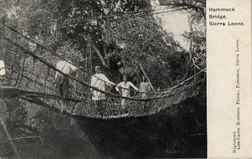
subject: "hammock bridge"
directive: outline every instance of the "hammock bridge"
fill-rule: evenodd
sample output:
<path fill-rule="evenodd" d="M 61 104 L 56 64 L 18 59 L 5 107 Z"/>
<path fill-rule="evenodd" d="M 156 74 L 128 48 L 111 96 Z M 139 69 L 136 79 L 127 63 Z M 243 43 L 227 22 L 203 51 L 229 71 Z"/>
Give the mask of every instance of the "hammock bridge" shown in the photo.
<path fill-rule="evenodd" d="M 198 94 L 199 88 L 201 83 L 204 79 L 204 70 L 199 72 L 175 86 L 158 92 L 148 92 L 148 98 L 144 99 L 139 95 L 132 97 L 123 97 L 118 94 L 114 94 L 109 91 L 103 91 L 91 86 L 89 80 L 82 80 L 85 79 L 91 78 L 91 73 L 85 69 L 78 67 L 78 74 L 84 75 L 82 76 L 65 74 L 55 67 L 55 63 L 49 61 L 44 57 L 48 56 L 52 59 L 68 60 L 44 46 L 35 40 L 23 34 L 19 31 L 5 24 L 1 24 L 1 29 L 2 31 L 0 39 L 2 52 L 5 65 L 6 73 L 4 77 L 1 77 L 0 90 L 0 98 L 17 98 L 45 107 L 54 112 L 61 113 L 74 117 L 82 116 L 90 118 L 97 118 L 104 119 L 119 118 L 134 117 L 149 116 L 157 113 L 167 108 L 172 109 L 172 106 L 181 102 Z M 69 78 L 71 84 L 69 87 L 70 96 L 65 97 L 60 95 L 56 86 L 55 73 L 58 72 Z M 100 102 L 104 110 L 102 114 L 96 111 L 96 104 L 91 99 L 91 89 L 99 91 L 106 95 L 106 99 Z M 45 54 L 38 54 L 27 45 L 27 43 L 35 44 L 37 48 L 43 50 Z M 126 98 L 127 104 L 127 110 L 126 114 L 121 108 L 121 100 Z M 8 31 L 8 36 L 4 34 L 3 30 Z M 17 37 L 14 42 L 11 37 Z"/>
<path fill-rule="evenodd" d="M 2 57 L 0 59 L 5 62 L 5 68 L 6 72 L 4 76 L 0 76 L 0 99 L 20 99 L 27 102 L 44 107 L 53 112 L 69 116 L 75 119 L 88 136 L 99 152 L 112 155 L 116 152 L 124 153 L 126 150 L 136 154 L 140 151 L 145 153 L 149 152 L 150 154 L 157 149 L 164 150 L 168 144 L 172 145 L 174 136 L 174 130 L 169 126 L 171 117 L 179 112 L 176 106 L 188 99 L 191 99 L 198 95 L 201 88 L 205 81 L 205 69 L 197 72 L 192 76 L 186 79 L 175 86 L 159 91 L 147 92 L 147 98 L 142 99 L 139 92 L 136 96 L 128 97 L 122 97 L 121 95 L 112 93 L 110 89 L 104 91 L 90 85 L 90 80 L 92 75 L 88 69 L 77 66 L 41 43 L 31 38 L 10 26 L 5 23 L 0 23 L 0 50 Z M 68 89 L 69 95 L 66 96 L 60 95 L 55 78 L 56 72 L 64 75 L 71 81 Z M 56 59 L 67 61 L 78 68 L 75 74 L 65 74 L 56 68 L 55 63 Z M 106 95 L 106 99 L 98 102 L 92 101 L 90 89 L 98 91 Z M 125 99 L 127 104 L 126 109 L 122 109 L 121 103 L 121 99 Z M 90 49 L 97 50 L 91 42 L 89 44 Z M 31 49 L 30 44 L 36 45 L 36 49 Z M 98 107 L 102 107 L 102 112 L 96 110 Z M 163 147 L 155 146 L 161 143 L 163 143 Z M 156 138 L 150 140 L 149 135 Z M 157 114 L 163 114 L 158 118 Z"/>

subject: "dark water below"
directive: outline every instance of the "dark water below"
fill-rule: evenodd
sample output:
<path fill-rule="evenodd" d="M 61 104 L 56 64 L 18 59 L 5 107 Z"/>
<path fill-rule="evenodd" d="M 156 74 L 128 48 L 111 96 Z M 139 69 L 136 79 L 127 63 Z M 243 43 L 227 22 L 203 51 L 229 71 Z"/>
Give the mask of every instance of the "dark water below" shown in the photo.
<path fill-rule="evenodd" d="M 79 138 L 74 137 L 76 136 L 70 136 L 68 137 L 59 137 L 47 138 L 46 137 L 44 146 L 37 142 L 30 142 L 18 147 L 20 154 L 20 156 L 24 159 L 100 159 L 105 158 L 100 156 L 100 155 L 94 147 L 89 141 Z M 190 156 L 193 157 L 199 157 L 206 156 L 206 154 L 201 154 L 202 152 L 205 153 L 206 146 L 197 146 L 190 152 L 168 152 L 161 154 L 152 155 L 151 158 L 155 156 L 158 158 L 160 157 L 175 158 L 179 156 L 183 158 L 185 157 L 186 158 Z M 138 158 L 140 157 L 127 156 L 126 158 Z M 45 142 L 50 141 L 50 145 L 49 145 Z M 10 158 L 17 158 L 14 156 Z M 112 157 L 111 159 L 116 159 Z M 122 158 L 125 158 L 125 157 L 122 156 Z"/>
<path fill-rule="evenodd" d="M 95 149 L 90 143 L 86 143 L 82 141 L 72 140 L 72 142 L 70 143 L 64 143 L 66 139 L 59 139 L 59 144 L 54 147 L 36 148 L 35 149 L 36 145 L 31 145 L 27 146 L 26 154 L 24 153 L 20 153 L 21 157 L 25 159 L 102 159 L 99 154 Z M 189 153 L 185 152 L 168 152 L 166 155 L 167 158 L 176 158 L 176 156 L 179 156 L 183 158 L 187 158 Z M 206 148 L 202 147 L 198 147 L 191 153 L 195 153 L 199 155 L 199 152 Z M 134 157 L 129 157 L 129 156 L 126 158 L 136 158 Z M 161 156 L 157 156 L 158 159 Z M 190 156 L 193 154 L 189 154 Z M 196 157 L 198 156 L 193 156 Z"/>
<path fill-rule="evenodd" d="M 105 158 L 100 156 L 100 155 L 91 143 L 87 140 L 79 138 L 76 138 L 76 136 L 71 136 L 67 137 L 58 137 L 48 138 L 44 139 L 45 143 L 42 147 L 41 143 L 35 142 L 27 142 L 26 144 L 20 145 L 20 143 L 18 147 L 20 154 L 20 156 L 24 159 L 100 159 Z M 171 152 L 171 151 L 161 154 L 152 155 L 151 158 L 155 156 L 158 158 L 160 157 L 175 158 L 179 156 L 183 158 L 192 157 L 199 157 L 206 156 L 206 154 L 202 154 L 202 152 L 205 153 L 205 151 L 206 147 L 202 145 L 201 147 L 200 145 L 195 147 L 194 148 L 191 152 L 174 152 L 176 151 Z M 127 156 L 126 158 L 138 158 L 140 157 Z M 50 141 L 50 145 L 49 145 L 45 142 Z M 15 156 L 14 156 L 10 158 L 15 158 Z M 111 159 L 116 159 L 112 157 Z M 122 156 L 122 158 L 125 158 L 125 157 Z"/>
<path fill-rule="evenodd" d="M 92 144 L 88 143 L 84 141 L 71 139 L 67 139 L 57 138 L 58 145 L 54 145 L 54 147 L 46 147 L 42 148 L 36 145 L 31 144 L 24 147 L 26 147 L 25 153 L 20 153 L 21 157 L 25 159 L 101 159 L 104 157 L 100 157 L 99 153 L 96 151 Z M 187 158 L 188 156 L 193 156 L 191 153 L 193 153 L 197 154 L 201 156 L 204 155 L 199 153 L 203 149 L 205 149 L 205 147 L 198 147 L 193 150 L 196 152 L 191 152 L 188 155 L 188 152 L 168 152 L 166 155 L 167 158 L 176 158 L 176 156 L 179 156 L 183 158 Z M 129 156 L 126 158 L 140 158 L 138 157 L 129 157 Z M 158 159 L 161 156 L 157 156 Z"/>
<path fill-rule="evenodd" d="M 22 150 L 20 154 L 21 157 L 25 159 L 99 159 L 101 158 L 98 153 L 90 143 L 86 141 L 80 139 L 69 137 L 68 139 L 67 137 L 63 138 L 59 137 L 60 138 L 55 138 L 53 139 L 54 143 L 49 146 L 50 145 L 46 145 L 42 146 L 41 144 L 34 143 L 30 143 L 26 145 L 23 145 Z"/>
<path fill-rule="evenodd" d="M 119 126 L 114 126 L 112 121 L 109 121 L 110 125 L 112 125 L 110 130 L 109 124 L 104 124 L 103 122 L 93 121 L 92 122 L 85 120 L 90 126 L 88 126 L 82 123 L 77 124 L 76 120 L 72 126 L 71 121 L 73 121 L 69 118 L 64 116 L 57 116 L 57 118 L 48 118 L 50 123 L 55 123 L 53 124 L 49 124 L 42 134 L 41 138 L 42 137 L 44 141 L 44 145 L 37 141 L 27 141 L 23 143 L 17 143 L 18 149 L 20 152 L 20 156 L 25 159 L 99 159 L 104 158 L 104 154 L 100 151 L 98 153 L 99 146 L 95 148 L 89 141 L 88 137 L 94 135 L 94 137 L 111 138 L 113 139 L 113 134 L 111 130 L 115 130 L 115 128 Z M 139 149 L 139 154 L 138 152 L 132 156 L 120 157 L 121 158 L 136 158 L 134 156 L 138 155 L 138 158 L 142 158 L 142 156 L 155 158 L 164 157 L 172 157 L 172 158 L 180 156 L 181 157 L 206 157 L 206 136 L 202 136 L 202 139 L 199 140 L 199 137 L 192 139 L 191 143 L 194 143 L 190 151 L 184 152 L 166 151 L 160 150 L 160 147 L 158 145 L 152 144 L 146 147 L 153 147 L 160 151 L 155 151 L 151 149 L 153 152 L 147 151 L 149 152 L 141 151 L 145 145 Z M 125 131 L 132 127 L 132 131 L 136 126 L 142 134 L 147 134 L 144 128 L 150 127 L 150 124 L 145 125 L 148 120 L 144 119 L 143 122 L 146 123 L 142 125 L 136 125 L 133 127 L 134 124 L 130 123 Z M 142 135 L 136 135 L 132 134 L 131 136 L 135 136 L 133 144 L 127 144 L 128 147 L 134 147 L 135 141 Z M 114 144 L 115 147 L 109 156 L 114 156 L 118 148 L 119 144 Z M 112 148 L 108 145 L 114 142 L 109 140 L 111 142 L 104 142 L 108 148 L 106 150 Z M 102 130 L 105 130 L 108 129 L 109 134 L 101 135 L 104 134 Z M 89 128 L 90 132 L 82 130 L 85 127 Z M 150 129 L 155 133 L 158 129 Z M 203 143 L 198 143 L 194 141 L 203 141 Z M 159 122 L 154 122 L 150 120 L 151 123 L 161 123 Z M 161 116 L 163 122 L 165 118 Z M 112 157 L 106 157 L 107 158 L 115 159 Z M 169 131 L 168 130 L 163 133 L 165 134 Z M 118 125 L 126 125 L 124 123 Z M 114 134 L 118 134 L 117 130 Z M 163 139 L 167 142 L 166 138 Z M 117 125 L 117 122 L 113 123 Z M 101 134 L 97 133 L 101 131 Z M 148 152 L 150 155 L 147 155 Z M 84 134 L 84 132 L 88 134 Z"/>

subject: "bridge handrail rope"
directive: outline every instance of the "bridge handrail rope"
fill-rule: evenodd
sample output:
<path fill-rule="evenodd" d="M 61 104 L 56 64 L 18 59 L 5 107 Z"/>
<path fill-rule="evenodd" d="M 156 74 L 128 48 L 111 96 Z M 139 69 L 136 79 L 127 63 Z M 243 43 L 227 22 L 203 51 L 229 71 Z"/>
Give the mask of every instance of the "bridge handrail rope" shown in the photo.
<path fill-rule="evenodd" d="M 100 92 L 108 95 L 113 97 L 126 99 L 135 100 L 139 101 L 152 100 L 162 97 L 167 97 L 166 93 L 172 93 L 170 92 L 161 92 L 165 94 L 166 94 L 166 95 L 162 95 L 158 97 L 152 97 L 147 99 L 143 99 L 128 97 L 123 97 L 119 95 L 108 92 L 101 90 L 98 89 L 98 88 L 90 86 L 90 85 L 75 78 L 65 74 L 61 71 L 56 68 L 52 65 L 30 51 L 29 51 L 21 46 L 17 43 L 5 37 L 4 37 L 5 39 L 17 47 L 25 53 L 31 56 L 35 59 L 40 61 L 40 62 L 44 64 L 51 69 L 65 75 L 66 76 L 70 79 L 76 81 L 81 84 L 91 88 L 94 90 L 100 91 Z M 55 53 L 46 47 L 39 43 L 26 36 L 22 34 L 18 31 L 17 30 L 10 27 L 5 24 L 4 25 L 4 26 L 16 33 L 25 39 L 36 44 L 40 47 L 51 53 L 51 54 L 64 60 L 72 64 L 72 62 Z M 84 70 L 81 68 L 77 67 L 77 68 L 86 73 L 90 74 L 89 72 Z M 192 78 L 188 78 L 190 79 L 184 80 L 187 81 Z M 177 85 L 173 87 L 177 87 L 179 85 Z M 199 74 L 195 74 L 194 76 L 198 75 Z M 100 79 L 100 80 L 104 81 L 101 79 Z M 201 70 L 200 73 L 202 72 Z M 182 82 L 179 84 L 180 85 Z"/>
<path fill-rule="evenodd" d="M 68 78 L 78 82 L 84 85 L 93 89 L 114 97 L 119 98 L 134 100 L 140 101 L 151 100 L 159 98 L 163 98 L 168 96 L 167 95 L 163 95 L 160 97 L 154 97 L 146 99 L 141 99 L 129 97 L 123 97 L 119 95 L 113 94 L 99 89 L 95 87 L 93 87 L 85 83 L 84 82 L 77 79 L 66 74 L 65 74 L 61 71 L 56 68 L 49 63 L 42 59 L 36 55 L 32 53 L 33 52 L 27 50 L 15 42 L 14 42 L 11 40 L 5 37 L 4 39 L 8 41 L 17 47 L 25 53 L 29 54 L 31 56 L 37 60 L 44 64 L 51 69 L 54 69 L 52 70 L 57 71 L 63 74 L 68 77 Z M 199 75 L 202 71 L 198 73 L 193 76 Z M 186 80 L 184 81 L 186 81 L 192 78 L 192 77 Z M 169 93 L 171 93 L 170 91 Z"/>
<path fill-rule="evenodd" d="M 171 91 L 179 86 L 183 85 L 184 83 L 188 81 L 197 76 L 206 71 L 206 68 L 199 71 L 199 72 L 191 76 L 178 84 L 170 88 L 166 91 L 163 92 L 167 92 Z"/>
<path fill-rule="evenodd" d="M 167 104 L 167 102 L 164 97 L 163 99 L 159 98 L 158 101 L 154 101 L 157 103 L 151 103 L 150 105 L 154 105 L 155 106 L 151 108 L 151 110 L 144 112 L 134 112 L 134 111 L 129 114 L 120 114 L 120 113 L 116 115 L 101 115 L 97 114 L 93 115 L 87 114 L 72 114 L 65 110 L 61 111 L 59 108 L 52 105 L 50 105 L 43 101 L 43 100 L 36 97 L 32 98 L 26 97 L 21 97 L 21 99 L 28 101 L 32 103 L 37 104 L 50 108 L 50 110 L 57 113 L 61 112 L 63 114 L 73 117 L 77 117 L 77 118 L 81 116 L 82 117 L 95 118 L 99 118 L 107 120 L 118 118 L 137 117 L 139 117 L 150 116 L 160 112 L 160 111 L 169 107 L 173 108 L 174 104 L 179 103 L 182 100 L 177 98 L 176 96 L 174 97 L 172 97 L 177 99 L 177 101 L 173 102 L 173 104 Z M 195 95 L 195 92 L 199 91 L 197 90 L 192 89 L 194 90 L 194 93 L 190 93 L 189 96 L 190 97 Z M 155 105 L 159 105 L 162 104 L 162 106 L 157 109 L 156 109 L 157 107 Z M 199 80 L 195 83 L 200 83 L 203 79 Z M 180 91 L 182 91 L 181 89 Z M 176 93 L 178 93 L 177 91 Z M 143 100 L 142 102 L 144 102 Z M 140 104 L 139 102 L 138 104 Z M 171 114 L 172 116 L 172 113 Z"/>
<path fill-rule="evenodd" d="M 65 58 L 60 55 L 59 55 L 46 47 L 32 39 L 22 34 L 18 31 L 17 30 L 10 27 L 5 24 L 4 24 L 7 28 L 15 32 L 19 35 L 26 39 L 27 40 L 38 45 L 40 47 L 51 53 L 53 55 L 57 57 L 66 61 L 74 66 L 80 70 L 92 76 L 92 74 L 90 72 L 83 69 L 79 67 L 74 65 L 72 62 Z M 167 90 L 170 90 L 176 87 L 177 86 L 179 85 L 177 85 Z M 100 80 L 105 82 L 107 81 L 104 81 L 104 80 L 97 77 Z M 100 91 L 103 93 L 109 93 L 107 92 L 102 92 L 102 90 L 97 90 Z M 57 71 L 61 73 L 63 74 L 65 74 L 59 71 L 59 70 Z M 184 81 L 182 82 L 180 83 L 182 84 Z M 202 70 L 200 71 L 201 73 L 202 71 Z M 202 69 L 204 70 L 206 69 Z M 56 71 L 58 70 L 54 70 Z M 188 80 L 184 80 L 186 81 Z M 166 90 L 165 92 L 167 92 Z M 151 94 L 150 92 L 149 94 Z"/>
<path fill-rule="evenodd" d="M 28 73 L 38 78 L 40 78 L 44 80 L 45 80 L 45 78 L 40 76 L 36 74 L 31 71 L 27 70 L 24 70 L 24 73 Z M 22 76 L 29 78 L 31 81 L 32 79 L 31 78 L 22 74 Z M 46 81 L 52 83 L 50 84 L 54 84 L 56 83 L 48 80 Z M 19 72 L 13 69 L 11 70 L 15 72 L 17 73 Z M 10 70 L 12 69 L 11 68 L 7 66 L 6 68 Z"/>
<path fill-rule="evenodd" d="M 44 78 L 44 77 L 38 75 L 33 72 L 28 70 L 24 68 L 24 62 L 23 64 L 22 70 L 21 74 L 18 70 L 14 70 L 16 69 L 9 67 L 11 66 L 8 66 L 4 67 L 8 70 L 12 71 L 16 73 L 19 73 L 19 75 L 27 79 L 28 80 L 33 81 L 31 82 L 35 82 L 33 78 L 32 80 L 32 78 L 27 76 L 28 75 L 23 75 L 27 73 L 33 76 L 37 77 L 37 79 L 40 78 L 47 81 L 48 82 L 53 85 L 56 83 L 54 82 L 53 82 Z M 40 85 L 44 85 L 38 81 L 36 82 Z M 53 89 L 47 86 L 46 86 L 47 88 L 53 90 Z M 11 53 L 16 53 L 14 52 L 9 50 L 10 52 Z M 7 51 L 8 51 L 8 50 L 4 50 Z M 19 81 L 21 81 L 20 79 Z M 25 63 L 25 60 L 24 61 Z"/>
<path fill-rule="evenodd" d="M 12 31 L 16 33 L 25 39 L 33 43 L 34 43 L 43 49 L 49 52 L 53 55 L 61 59 L 62 59 L 67 62 L 74 66 L 80 70 L 92 76 L 92 74 L 90 72 L 83 69 L 79 67 L 74 64 L 69 60 L 60 55 L 59 55 L 46 47 L 32 39 L 24 35 L 17 30 L 12 28 L 13 27 L 9 27 L 9 26 L 5 24 L 3 25 Z M 98 79 L 106 83 L 107 83 L 106 81 L 98 77 L 95 77 Z M 54 70 L 63 74 L 65 74 L 59 70 Z M 126 89 L 125 87 L 124 89 Z M 104 93 L 103 91 L 102 93 Z"/>
<path fill-rule="evenodd" d="M 195 82 L 198 83 L 201 81 L 199 80 L 194 81 L 184 87 L 177 89 L 168 95 L 171 96 L 171 99 L 164 99 L 165 94 L 160 94 L 157 99 L 152 102 L 148 103 L 146 103 L 147 101 L 138 102 L 134 104 L 132 103 L 134 105 L 136 104 L 145 106 L 150 107 L 150 109 L 150 111 L 142 112 L 144 110 L 140 110 L 140 113 L 136 111 L 132 111 L 129 115 L 121 114 L 113 115 L 113 108 L 115 107 L 110 107 L 112 108 L 107 111 L 109 111 L 107 115 L 101 115 L 93 114 L 91 115 L 86 113 L 82 114 L 81 115 L 81 116 L 88 117 L 107 119 L 118 118 L 130 117 L 130 116 L 134 117 L 152 115 L 170 106 L 172 106 L 171 101 L 174 105 L 174 103 L 177 103 L 182 100 L 180 96 L 177 100 L 177 95 L 174 94 L 178 93 L 182 91 L 186 91 L 188 93 L 192 88 L 191 86 L 195 85 Z M 20 98 L 35 104 L 38 104 L 49 108 L 52 109 L 57 112 L 61 111 L 60 109 L 52 105 L 47 104 L 46 102 L 41 99 L 41 98 L 46 99 L 55 99 L 62 100 L 62 97 L 56 95 L 55 97 L 50 94 L 48 94 L 37 92 L 31 91 L 33 92 L 27 92 L 27 90 L 23 90 L 24 92 L 18 94 L 26 94 L 25 96 L 21 96 Z M 193 94 L 193 92 L 188 95 L 182 95 L 183 97 L 182 98 L 184 99 L 191 96 L 194 96 L 195 92 Z M 69 110 L 64 110 L 64 114 L 74 116 L 77 114 L 72 114 L 67 111 Z M 108 102 L 109 106 L 114 105 L 115 101 L 110 101 L 112 102 Z M 194 92 L 198 90 L 193 87 Z M 160 105 L 158 109 L 155 105 L 158 105 Z M 17 90 L 16 93 L 22 90 Z M 80 102 L 78 101 L 72 101 L 75 102 Z M 105 102 L 106 106 L 107 108 L 107 105 Z M 153 107 L 151 106 L 149 105 L 153 105 Z M 176 99 L 175 100 L 175 101 L 172 100 Z M 72 111 L 71 111 L 69 112 L 74 112 Z M 166 103 L 168 102 L 169 104 Z M 79 115 L 78 113 L 77 116 Z"/>
<path fill-rule="evenodd" d="M 4 39 L 11 43 L 17 47 L 25 53 L 29 54 L 31 56 L 47 66 L 55 71 L 56 71 L 64 75 L 70 79 L 71 79 L 78 82 L 79 83 L 86 86 L 105 94 L 119 98 L 129 99 L 134 100 L 141 100 L 143 99 L 139 99 L 128 97 L 124 97 L 114 94 L 101 90 L 95 87 L 93 87 L 88 84 L 84 83 L 84 82 L 77 79 L 66 74 L 65 74 L 60 70 L 59 70 L 44 60 L 43 60 L 39 57 L 31 52 L 27 50 L 15 42 L 14 42 L 8 38 L 5 37 Z"/>
<path fill-rule="evenodd" d="M 71 61 L 56 53 L 46 47 L 32 39 L 24 35 L 17 30 L 12 28 L 12 27 L 7 26 L 9 25 L 4 24 L 4 26 L 5 26 L 9 29 L 16 33 L 25 39 L 33 43 L 34 43 L 43 49 L 49 52 L 53 55 L 61 59 L 62 59 L 67 62 L 74 66 L 80 70 L 90 75 L 91 76 L 93 75 L 90 72 L 83 69 L 77 66 L 71 62 Z M 106 81 L 98 77 L 95 77 L 98 79 L 106 83 L 107 83 Z M 130 89 L 124 88 L 122 89 L 127 90 L 128 90 Z M 61 72 L 56 70 L 56 71 L 61 73 L 63 74 L 65 74 Z M 149 93 L 147 92 L 147 94 L 153 94 L 149 92 Z M 122 87 L 118 86 L 116 86 L 120 88 Z M 101 91 L 101 90 L 99 91 L 103 93 L 105 93 Z"/>
<path fill-rule="evenodd" d="M 21 74 L 21 76 L 27 79 L 28 80 L 30 80 L 27 82 L 32 82 L 36 83 L 41 86 L 43 86 L 43 83 L 39 82 L 40 81 L 35 81 L 35 80 L 27 76 L 28 75 Z M 46 88 L 52 90 L 52 91 L 56 91 L 57 90 L 50 87 L 46 86 L 45 85 Z M 18 73 L 18 71 L 14 70 L 12 70 L 13 72 Z M 7 69 L 9 68 L 8 66 Z M 42 77 L 41 76 L 41 78 L 42 78 Z"/>
<path fill-rule="evenodd" d="M 71 75 L 63 73 L 62 71 L 56 68 L 52 62 L 48 62 L 45 57 L 37 54 L 18 41 L 14 41 L 8 37 L 2 37 L 8 42 L 6 43 L 11 44 L 17 48 L 18 52 L 13 52 L 15 59 L 12 63 L 10 69 L 10 70 L 15 73 L 11 74 L 12 82 L 16 88 L 7 88 L 0 87 L 0 95 L 6 96 L 6 92 L 10 92 L 19 97 L 20 99 L 28 101 L 32 103 L 40 105 L 58 113 L 62 112 L 57 102 L 62 101 L 68 101 L 68 108 L 62 110 L 64 114 L 75 117 L 79 115 L 83 117 L 88 117 L 108 119 L 115 118 L 147 116 L 157 113 L 164 109 L 168 108 L 172 110 L 178 107 L 175 105 L 186 99 L 197 95 L 199 91 L 199 84 L 205 79 L 200 76 L 206 69 L 200 71 L 176 85 L 161 92 L 145 92 L 149 96 L 143 100 L 139 94 L 133 97 L 124 97 L 120 95 L 112 93 L 108 91 L 101 90 L 96 87 L 90 86 L 90 84 Z M 89 92 L 80 98 L 76 93 L 80 92 L 73 92 L 73 96 L 69 97 L 60 94 L 52 88 L 55 88 L 51 81 L 56 79 L 52 78 L 53 74 L 49 71 L 56 71 L 73 81 L 82 86 L 81 88 L 91 88 L 102 93 L 106 94 L 106 99 L 101 102 L 105 108 L 105 112 L 97 115 L 97 111 L 92 112 L 95 102 L 90 99 Z M 36 44 L 38 50 L 40 48 L 48 54 L 66 61 L 88 75 L 93 75 L 88 71 L 76 66 L 70 61 L 33 39 L 23 34 L 19 31 L 5 24 L 2 25 L 7 28 L 12 33 L 30 43 Z M 129 107 L 129 113 L 121 113 L 120 105 L 121 99 L 127 99 L 127 104 Z M 29 71 L 31 68 L 25 69 L 26 57 L 31 57 L 33 61 L 32 71 Z M 35 64 L 44 70 L 37 76 L 37 67 L 34 71 L 35 61 L 39 62 Z M 30 90 L 23 85 L 25 81 L 28 87 L 29 82 L 34 90 Z M 73 109 L 78 110 L 78 114 L 73 114 Z M 100 80 L 106 82 L 102 79 L 98 78 Z M 4 92 L 5 88 L 8 91 Z M 83 89 L 88 91 L 90 89 Z M 19 63 L 16 65 L 16 61 Z M 84 93 L 81 90 L 80 93 Z M 70 105 L 74 103 L 74 106 Z"/>

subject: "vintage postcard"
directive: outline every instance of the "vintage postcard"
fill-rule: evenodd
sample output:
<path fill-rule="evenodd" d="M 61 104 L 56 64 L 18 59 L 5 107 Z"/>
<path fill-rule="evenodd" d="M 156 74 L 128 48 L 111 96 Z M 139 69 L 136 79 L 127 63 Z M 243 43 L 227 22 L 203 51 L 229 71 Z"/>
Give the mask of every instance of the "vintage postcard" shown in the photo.
<path fill-rule="evenodd" d="M 1 0 L 0 6 L 0 158 L 13 159 L 113 159 L 158 158 L 247 158 L 252 157 L 252 98 L 251 10 L 251 0 L 90 0 Z"/>

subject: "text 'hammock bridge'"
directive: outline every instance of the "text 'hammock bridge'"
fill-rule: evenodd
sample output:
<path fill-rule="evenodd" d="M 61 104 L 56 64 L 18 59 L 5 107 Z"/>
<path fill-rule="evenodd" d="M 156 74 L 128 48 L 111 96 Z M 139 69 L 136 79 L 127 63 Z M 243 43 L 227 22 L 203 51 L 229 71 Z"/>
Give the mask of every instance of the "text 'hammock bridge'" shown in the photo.
<path fill-rule="evenodd" d="M 92 118 L 97 118 L 108 119 L 115 118 L 136 117 L 149 116 L 180 103 L 188 98 L 191 98 L 198 94 L 199 90 L 200 84 L 204 78 L 202 76 L 204 70 L 199 72 L 175 86 L 161 91 L 148 93 L 148 98 L 144 99 L 141 98 L 141 92 L 132 97 L 123 97 L 118 94 L 114 94 L 109 91 L 102 91 L 90 85 L 91 72 L 79 67 L 75 75 L 64 75 L 70 79 L 69 93 L 71 92 L 69 96 L 67 97 L 59 95 L 58 90 L 55 86 L 56 85 L 55 74 L 57 72 L 64 74 L 55 67 L 55 63 L 46 60 L 45 56 L 55 59 L 67 60 L 44 46 L 5 24 L 1 24 L 3 28 L 11 32 L 12 36 L 17 36 L 19 40 L 12 41 L 10 36 L 1 36 L 2 50 L 4 57 L 6 73 L 4 80 L 0 86 L 0 98 L 19 98 L 26 101 L 46 107 L 53 111 L 58 113 L 61 111 L 62 105 L 65 105 L 64 109 L 61 113 L 72 116 L 82 116 Z M 97 103 L 92 102 L 91 95 L 91 88 L 105 94 L 106 99 L 98 103 L 102 106 L 104 110 L 102 114 L 96 111 Z M 27 43 L 35 43 L 38 49 L 44 50 L 45 54 L 39 54 L 34 50 L 30 49 Z M 127 112 L 121 109 L 121 100 L 125 98 L 127 105 Z"/>

